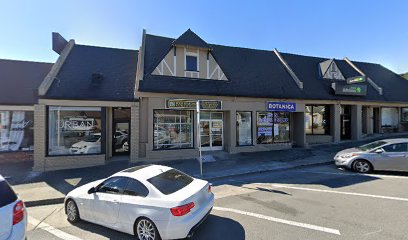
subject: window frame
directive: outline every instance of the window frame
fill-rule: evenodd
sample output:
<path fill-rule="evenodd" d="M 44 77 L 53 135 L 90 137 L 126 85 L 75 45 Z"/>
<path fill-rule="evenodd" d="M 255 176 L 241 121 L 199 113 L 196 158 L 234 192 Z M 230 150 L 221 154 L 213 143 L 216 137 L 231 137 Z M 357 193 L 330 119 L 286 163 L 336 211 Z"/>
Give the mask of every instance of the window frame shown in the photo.
<path fill-rule="evenodd" d="M 101 140 L 100 138 L 101 146 L 101 152 L 99 153 L 83 154 L 69 154 L 53 155 L 49 154 L 49 125 L 50 107 L 54 107 L 71 108 L 75 107 L 82 108 L 95 108 L 92 106 L 74 106 L 54 105 L 46 105 L 46 114 L 45 124 L 46 128 L 45 133 L 46 131 L 45 142 L 46 146 L 45 147 L 46 152 L 45 155 L 47 157 L 60 157 L 75 156 L 73 157 L 79 156 L 77 157 L 84 156 L 88 156 L 105 155 L 106 153 L 106 107 L 100 107 L 101 119 Z"/>
<path fill-rule="evenodd" d="M 403 118 L 403 114 L 405 109 L 408 114 L 408 107 L 401 107 L 401 113 L 400 111 L 401 117 L 401 122 L 404 123 L 408 123 L 408 118 L 406 119 Z"/>
<path fill-rule="evenodd" d="M 331 134 L 331 122 L 330 124 L 331 118 L 330 120 L 331 114 L 331 110 L 330 105 L 324 105 L 326 104 L 320 105 L 313 104 L 311 105 L 305 105 L 305 114 L 311 114 L 311 121 L 312 129 L 311 127 L 312 132 L 310 133 L 306 133 L 306 135 L 315 136 L 330 136 Z M 314 110 L 313 112 L 314 107 L 321 107 L 324 106 L 325 108 L 325 115 L 329 116 L 328 117 L 328 119 L 324 119 L 329 121 L 325 124 L 328 124 L 328 129 L 326 130 L 325 128 L 325 133 L 322 134 L 318 133 L 314 133 L 313 122 L 313 118 Z M 311 107 L 311 112 L 309 113 L 306 112 L 306 108 L 308 107 Z M 306 131 L 306 124 L 305 126 L 305 133 Z M 327 113 L 326 109 L 327 111 L 328 109 L 328 115 Z M 327 130 L 327 134 L 326 132 Z"/>
<path fill-rule="evenodd" d="M 95 188 L 95 193 L 103 193 L 107 194 L 122 195 L 124 193 L 124 189 L 127 187 L 128 183 L 129 182 L 128 177 L 120 176 L 113 176 L 111 177 L 106 179 Z M 127 181 L 124 188 L 119 190 L 116 194 L 116 192 L 101 192 L 99 191 L 101 186 L 108 181 L 109 181 L 113 179 L 123 179 Z"/>
<path fill-rule="evenodd" d="M 236 145 L 237 147 L 252 146 L 254 145 L 253 138 L 253 115 L 252 111 L 236 111 L 236 129 L 235 128 L 236 134 Z M 239 138 L 238 140 L 239 135 L 237 134 L 238 132 L 238 122 L 237 117 L 238 113 L 250 113 L 251 127 L 251 143 L 246 145 L 239 145 Z"/>
<path fill-rule="evenodd" d="M 256 120 L 255 124 L 256 128 L 256 144 L 261 145 L 266 145 L 281 144 L 285 144 L 292 143 L 292 116 L 291 112 L 277 111 L 256 111 Z M 258 143 L 258 127 L 259 129 L 258 122 L 258 114 L 260 113 L 271 113 L 272 115 L 272 119 L 271 126 L 259 126 L 262 127 L 271 127 L 272 129 L 271 133 L 272 138 L 272 142 L 270 143 Z M 287 141 L 276 141 L 275 138 L 275 124 L 278 124 L 279 126 L 279 123 L 275 123 L 275 113 L 286 113 L 290 116 L 288 116 L 289 132 L 289 140 Z"/>
<path fill-rule="evenodd" d="M 184 110 L 182 109 L 178 110 L 172 109 L 153 109 L 153 120 L 152 129 L 153 127 L 152 135 L 152 139 L 153 141 L 152 146 L 152 150 L 155 151 L 166 151 L 177 150 L 190 149 L 194 149 L 195 143 L 195 115 L 193 110 L 187 110 L 189 109 Z M 182 111 L 186 111 L 190 113 L 191 115 L 191 131 L 192 131 L 191 135 L 192 141 L 191 140 L 192 145 L 191 147 L 177 148 L 171 148 L 159 149 L 155 148 L 156 144 L 155 143 L 155 132 L 154 134 L 155 128 L 155 111 L 177 111 L 181 112 Z M 181 127 L 181 123 L 179 122 L 180 125 Z M 181 143 L 178 145 L 182 145 Z"/>
<path fill-rule="evenodd" d="M 25 109 L 23 110 L 0 110 L 0 112 L 8 112 L 11 118 L 12 117 L 14 112 L 24 112 L 25 115 L 24 120 L 24 122 L 27 118 L 26 117 L 27 113 L 29 113 L 32 115 L 32 123 L 31 121 L 32 126 L 32 127 L 27 128 L 31 131 L 32 131 L 32 145 L 26 147 L 29 149 L 24 150 L 20 149 L 16 150 L 15 151 L 11 150 L 0 151 L 0 155 L 2 153 L 9 153 L 28 152 L 33 152 L 35 147 L 34 138 L 35 131 L 34 124 L 34 118 L 35 120 L 34 114 L 34 110 L 31 110 Z M 11 123 L 10 121 L 9 128 L 11 128 Z M 27 139 L 25 138 L 23 138 L 23 141 Z M 31 119 L 29 120 L 30 122 L 31 120 Z M 1 137 L 0 140 L 1 142 Z M 26 131 L 25 129 L 24 131 Z M 31 148 L 32 146 L 32 150 Z M 21 146 L 20 147 L 21 149 Z"/>
<path fill-rule="evenodd" d="M 184 61 L 185 59 L 184 64 L 184 70 L 188 72 L 199 72 L 199 57 L 198 53 L 192 52 L 186 52 L 188 51 L 185 52 Z M 195 57 L 196 59 L 196 69 L 194 70 L 187 69 L 188 64 L 187 63 L 187 57 Z"/>
<path fill-rule="evenodd" d="M 404 153 L 408 152 L 408 143 L 391 143 L 393 144 L 389 144 L 381 147 L 382 150 L 386 153 Z M 385 148 L 393 146 L 394 145 L 405 145 L 405 149 L 406 147 L 405 151 L 386 151 L 386 149 Z"/>

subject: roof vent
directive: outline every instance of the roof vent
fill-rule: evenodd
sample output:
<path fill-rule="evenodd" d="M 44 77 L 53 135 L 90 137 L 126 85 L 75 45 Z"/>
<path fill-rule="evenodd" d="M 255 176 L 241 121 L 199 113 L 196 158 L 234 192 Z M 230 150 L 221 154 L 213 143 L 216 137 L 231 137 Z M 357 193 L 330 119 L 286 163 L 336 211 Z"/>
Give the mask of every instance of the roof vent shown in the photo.
<path fill-rule="evenodd" d="M 101 73 L 93 73 L 92 76 L 91 82 L 94 84 L 100 84 L 103 80 L 103 74 Z"/>

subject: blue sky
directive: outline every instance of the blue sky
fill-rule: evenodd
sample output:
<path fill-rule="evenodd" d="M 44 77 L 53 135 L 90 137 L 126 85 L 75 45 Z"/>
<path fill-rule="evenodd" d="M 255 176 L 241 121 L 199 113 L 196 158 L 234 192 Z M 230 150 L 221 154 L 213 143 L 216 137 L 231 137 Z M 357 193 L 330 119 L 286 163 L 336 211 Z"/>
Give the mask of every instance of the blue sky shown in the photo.
<path fill-rule="evenodd" d="M 209 43 L 269 50 L 276 48 L 282 52 L 336 58 L 348 57 L 354 60 L 377 62 L 399 73 L 408 71 L 408 1 L 389 0 L 385 1 L 353 0 L 332 1 L 326 0 L 238 1 L 222 1 L 218 0 L 188 1 L 84 0 L 68 0 L 64 1 L 46 0 L 33 1 L 29 0 L 0 0 L 0 58 L 54 62 L 58 55 L 51 50 L 51 32 L 58 31 L 67 39 L 75 39 L 77 43 L 82 44 L 131 49 L 136 49 L 140 46 L 142 29 L 146 29 L 148 33 L 176 38 L 189 27 Z"/>

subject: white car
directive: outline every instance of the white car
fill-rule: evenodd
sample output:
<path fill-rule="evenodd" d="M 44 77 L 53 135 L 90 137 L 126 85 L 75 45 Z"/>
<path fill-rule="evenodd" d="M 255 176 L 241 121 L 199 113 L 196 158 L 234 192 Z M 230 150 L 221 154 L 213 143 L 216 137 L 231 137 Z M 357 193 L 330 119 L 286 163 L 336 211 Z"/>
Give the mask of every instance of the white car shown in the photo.
<path fill-rule="evenodd" d="M 101 134 L 99 133 L 94 133 L 94 134 L 87 136 L 81 141 L 76 143 L 71 146 L 70 151 L 73 154 L 89 154 L 100 153 L 101 151 Z"/>
<path fill-rule="evenodd" d="M 0 175 L 0 240 L 22 240 L 26 238 L 27 219 L 27 215 L 25 206 L 23 202 L 17 196 L 9 185 L 7 181 Z"/>
<path fill-rule="evenodd" d="M 95 181 L 75 189 L 68 194 L 65 199 L 65 211 L 69 222 L 73 223 L 81 219 L 136 236 L 142 240 L 175 239 L 191 237 L 194 231 L 206 218 L 211 212 L 214 202 L 214 195 L 211 191 L 211 185 L 206 181 L 191 177 L 173 168 L 157 165 L 144 165 L 130 168 L 117 173 L 105 179 Z"/>

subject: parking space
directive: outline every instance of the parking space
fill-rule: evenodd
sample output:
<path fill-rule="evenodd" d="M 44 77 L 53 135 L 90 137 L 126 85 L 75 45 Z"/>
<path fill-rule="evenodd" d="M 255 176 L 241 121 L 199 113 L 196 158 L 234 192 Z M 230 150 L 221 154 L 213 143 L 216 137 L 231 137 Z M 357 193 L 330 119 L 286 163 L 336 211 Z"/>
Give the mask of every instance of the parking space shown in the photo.
<path fill-rule="evenodd" d="M 408 208 L 408 195 L 404 188 L 408 182 L 407 174 L 387 173 L 377 173 L 364 175 L 338 169 L 331 165 L 316 167 L 308 167 L 285 171 L 250 175 L 222 180 L 214 181 L 213 191 L 216 197 L 214 210 L 207 220 L 196 232 L 193 239 L 299 239 L 299 235 L 304 239 L 404 239 L 408 234 L 403 213 Z M 29 208 L 29 214 L 31 218 L 28 239 L 132 239 L 132 236 L 86 222 L 81 222 L 75 225 L 69 224 L 66 220 L 62 204 L 51 205 Z"/>

